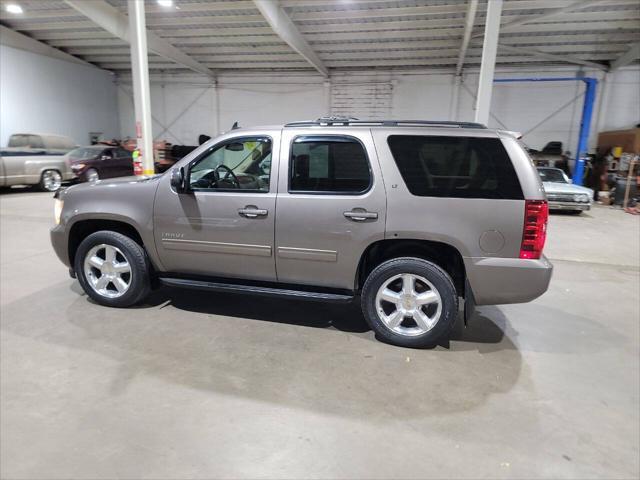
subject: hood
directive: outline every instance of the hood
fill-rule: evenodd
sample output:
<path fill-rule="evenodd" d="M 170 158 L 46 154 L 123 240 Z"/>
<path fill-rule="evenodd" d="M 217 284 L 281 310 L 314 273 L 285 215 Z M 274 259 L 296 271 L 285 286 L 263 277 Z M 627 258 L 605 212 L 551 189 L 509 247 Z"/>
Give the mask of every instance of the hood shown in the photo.
<path fill-rule="evenodd" d="M 145 184 L 156 181 L 163 175 L 159 174 L 149 176 L 136 176 L 122 177 L 110 179 L 100 180 L 93 182 L 80 183 L 69 187 L 65 189 L 65 194 L 71 192 L 71 191 L 76 192 L 105 191 L 107 189 L 113 189 L 115 195 L 117 191 L 123 188 L 130 188 L 140 184 Z"/>
<path fill-rule="evenodd" d="M 586 187 L 571 184 L 550 182 L 543 182 L 543 185 L 545 192 L 550 193 L 578 194 L 586 194 L 590 195 L 590 199 L 593 195 L 593 190 Z"/>

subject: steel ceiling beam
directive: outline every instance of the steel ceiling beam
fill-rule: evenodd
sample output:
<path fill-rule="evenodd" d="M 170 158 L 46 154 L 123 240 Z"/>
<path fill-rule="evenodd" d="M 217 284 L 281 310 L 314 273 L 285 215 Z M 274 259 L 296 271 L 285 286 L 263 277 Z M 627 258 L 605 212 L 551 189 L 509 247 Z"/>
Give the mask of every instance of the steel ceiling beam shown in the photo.
<path fill-rule="evenodd" d="M 254 0 L 255 5 L 278 36 L 309 62 L 315 69 L 325 77 L 328 77 L 328 70 L 315 52 L 286 13 L 280 6 L 278 2 L 271 0 Z"/>
<path fill-rule="evenodd" d="M 553 54 L 534 49 L 519 47 L 521 46 L 515 47 L 500 43 L 499 47 L 503 50 L 511 51 L 517 53 L 527 54 L 556 61 L 581 65 L 605 71 L 609 68 L 602 64 L 576 58 L 572 56 Z"/>
<path fill-rule="evenodd" d="M 96 68 L 96 66 L 77 57 L 73 56 L 58 49 L 22 34 L 0 24 L 0 44 L 14 48 L 28 51 L 42 55 L 79 64 Z"/>
<path fill-rule="evenodd" d="M 120 38 L 131 44 L 132 39 L 132 33 L 129 25 L 129 21 L 128 17 L 121 13 L 115 8 L 103 0 L 98 0 L 90 2 L 82 0 L 65 0 L 65 3 L 72 7 L 87 17 L 95 23 L 116 37 Z M 147 43 L 148 49 L 154 53 L 190 69 L 208 76 L 214 77 L 214 73 L 204 65 L 198 62 L 175 47 L 170 43 L 147 30 Z"/>
<path fill-rule="evenodd" d="M 610 70 L 611 71 L 615 70 L 629 64 L 640 57 L 640 42 L 639 42 L 632 45 L 626 52 L 611 63 Z"/>
<path fill-rule="evenodd" d="M 523 17 L 501 25 L 501 32 L 506 33 L 512 31 L 515 27 L 532 22 L 539 22 L 543 20 L 547 20 L 557 15 L 575 10 L 579 10 L 599 4 L 604 2 L 605 0 L 579 0 L 566 6 L 557 8 L 553 8 L 542 14 Z"/>

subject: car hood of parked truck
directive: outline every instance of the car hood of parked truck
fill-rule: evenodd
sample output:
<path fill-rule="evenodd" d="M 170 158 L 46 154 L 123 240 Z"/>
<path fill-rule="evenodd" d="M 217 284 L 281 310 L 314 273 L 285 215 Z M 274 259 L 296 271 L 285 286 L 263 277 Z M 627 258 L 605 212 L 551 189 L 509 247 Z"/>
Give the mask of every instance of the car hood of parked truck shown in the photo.
<path fill-rule="evenodd" d="M 594 191 L 586 187 L 576 185 L 567 183 L 551 182 L 543 182 L 543 186 L 546 193 L 553 193 L 576 194 L 587 194 L 592 196 Z"/>

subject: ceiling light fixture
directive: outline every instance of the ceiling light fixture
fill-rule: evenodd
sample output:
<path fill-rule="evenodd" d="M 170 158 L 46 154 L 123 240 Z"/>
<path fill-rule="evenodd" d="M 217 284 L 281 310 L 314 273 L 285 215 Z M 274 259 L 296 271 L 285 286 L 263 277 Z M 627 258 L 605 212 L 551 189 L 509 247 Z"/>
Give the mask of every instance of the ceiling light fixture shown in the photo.
<path fill-rule="evenodd" d="M 21 6 L 17 4 L 6 4 L 5 9 L 8 13 L 17 14 L 22 14 L 23 10 Z"/>
<path fill-rule="evenodd" d="M 173 6 L 173 0 L 157 0 L 158 5 L 162 6 L 167 8 Z"/>

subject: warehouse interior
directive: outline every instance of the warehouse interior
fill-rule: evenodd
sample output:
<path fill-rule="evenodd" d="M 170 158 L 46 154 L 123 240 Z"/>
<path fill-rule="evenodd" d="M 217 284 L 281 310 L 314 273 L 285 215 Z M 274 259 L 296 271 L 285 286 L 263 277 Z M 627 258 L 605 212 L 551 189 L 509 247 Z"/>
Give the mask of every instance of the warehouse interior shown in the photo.
<path fill-rule="evenodd" d="M 0 478 L 639 478 L 640 465 L 640 0 L 0 0 L 0 145 L 2 164 L 0 197 Z M 54 191 L 128 175 L 170 175 L 174 164 L 200 145 L 233 129 L 333 117 L 380 121 L 394 119 L 481 123 L 495 130 L 515 132 L 537 167 L 562 169 L 569 184 L 591 188 L 589 208 L 579 213 L 551 212 L 544 253 L 555 268 L 548 292 L 529 303 L 480 307 L 467 323 L 462 309 L 449 341 L 427 349 L 409 349 L 377 342 L 359 307 L 159 287 L 145 302 L 128 309 L 102 307 L 88 297 L 53 252 L 48 232 L 54 225 Z M 22 155 L 60 155 L 68 163 L 71 148 L 118 148 L 126 156 L 124 174 L 93 168 L 11 181 L 9 165 Z M 67 138 L 73 147 L 47 152 L 47 138 Z"/>

